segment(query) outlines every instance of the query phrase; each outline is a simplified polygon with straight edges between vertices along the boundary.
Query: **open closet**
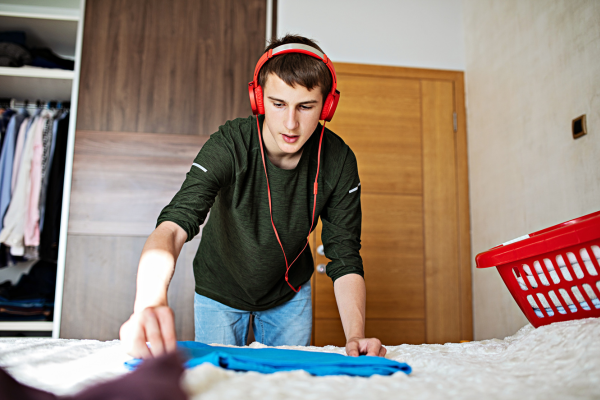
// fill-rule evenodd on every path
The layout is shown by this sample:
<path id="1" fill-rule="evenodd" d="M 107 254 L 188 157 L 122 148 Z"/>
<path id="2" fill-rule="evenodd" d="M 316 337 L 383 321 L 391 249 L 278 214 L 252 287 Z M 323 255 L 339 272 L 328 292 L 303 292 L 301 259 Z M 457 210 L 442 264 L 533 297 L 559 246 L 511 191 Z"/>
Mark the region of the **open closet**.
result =
<path id="1" fill-rule="evenodd" d="M 0 191 L 0 336 L 58 336 L 65 260 L 66 236 L 78 92 L 83 16 L 85 0 L 59 0 L 51 2 L 40 0 L 0 0 L 0 108 L 1 112 Z"/>

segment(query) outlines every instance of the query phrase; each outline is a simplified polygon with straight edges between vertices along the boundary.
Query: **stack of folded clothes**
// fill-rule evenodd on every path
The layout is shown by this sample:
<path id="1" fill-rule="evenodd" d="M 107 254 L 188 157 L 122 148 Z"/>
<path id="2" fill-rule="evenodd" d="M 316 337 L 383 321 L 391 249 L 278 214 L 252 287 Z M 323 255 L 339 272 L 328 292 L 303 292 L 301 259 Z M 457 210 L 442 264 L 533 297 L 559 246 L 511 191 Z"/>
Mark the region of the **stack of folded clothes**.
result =
<path id="1" fill-rule="evenodd" d="M 558 283 L 562 280 L 572 281 L 574 280 L 569 270 L 563 257 L 560 254 L 555 260 L 559 270 L 558 272 L 550 259 L 544 259 L 544 264 L 547 270 L 547 274 L 543 269 L 539 261 L 535 261 L 533 265 L 538 280 L 545 286 L 550 286 L 549 278 L 554 283 Z M 581 292 L 576 287 L 569 293 L 563 289 L 559 290 L 563 304 L 565 303 L 571 312 L 576 312 L 577 308 L 572 298 L 573 296 L 583 310 L 590 310 L 590 306 Z M 553 316 L 554 312 L 545 296 L 540 298 L 538 295 L 535 302 L 532 296 L 528 296 L 529 302 L 539 318 L 543 317 L 543 313 L 540 310 L 538 304 L 541 303 L 549 316 Z M 594 276 L 599 275 L 592 259 L 586 250 L 582 249 L 580 253 L 581 259 L 588 274 Z M 575 254 L 568 252 L 567 257 L 570 265 L 577 279 L 581 279 L 585 275 Z M 583 287 L 595 308 L 600 309 L 600 301 L 593 289 L 589 284 L 584 284 Z M 530 267 L 527 265 L 523 266 L 529 285 L 533 288 L 537 288 L 538 285 Z M 552 292 L 549 296 L 559 313 L 565 314 L 566 311 L 557 297 L 557 293 Z M 592 246 L 593 256 L 600 265 L 600 247 L 596 246 Z M 517 280 L 522 290 L 529 290 L 525 282 L 523 276 L 518 276 Z M 596 284 L 596 291 L 600 291 L 600 280 Z"/>
<path id="2" fill-rule="evenodd" d="M 38 261 L 32 268 L 28 274 L 22 276 L 15 286 L 9 281 L 0 284 L 0 321 L 52 321 L 53 314 L 56 278 L 56 264 L 45 261 Z"/>
<path id="3" fill-rule="evenodd" d="M 46 68 L 54 68 L 70 70 L 74 70 L 74 61 L 63 58 L 54 53 L 50 48 L 31 48 L 26 45 L 26 36 L 25 32 L 19 31 L 10 31 L 8 32 L 0 32 L 0 66 L 9 67 L 21 67 L 25 65 Z"/>

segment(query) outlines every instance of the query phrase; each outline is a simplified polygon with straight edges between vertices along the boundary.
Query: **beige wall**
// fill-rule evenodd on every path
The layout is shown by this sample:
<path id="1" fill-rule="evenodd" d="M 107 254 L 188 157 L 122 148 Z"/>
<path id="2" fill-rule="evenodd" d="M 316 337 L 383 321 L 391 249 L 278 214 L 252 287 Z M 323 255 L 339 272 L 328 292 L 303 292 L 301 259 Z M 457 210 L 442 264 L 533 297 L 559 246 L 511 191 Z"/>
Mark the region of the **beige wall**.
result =
<path id="1" fill-rule="evenodd" d="M 600 0 L 464 0 L 466 76 L 473 256 L 509 239 L 600 209 Z M 473 274 L 475 339 L 509 336 L 527 323 L 495 269 L 475 270 Z M 571 119 L 587 113 L 588 135 L 575 141 L 571 135 Z"/>

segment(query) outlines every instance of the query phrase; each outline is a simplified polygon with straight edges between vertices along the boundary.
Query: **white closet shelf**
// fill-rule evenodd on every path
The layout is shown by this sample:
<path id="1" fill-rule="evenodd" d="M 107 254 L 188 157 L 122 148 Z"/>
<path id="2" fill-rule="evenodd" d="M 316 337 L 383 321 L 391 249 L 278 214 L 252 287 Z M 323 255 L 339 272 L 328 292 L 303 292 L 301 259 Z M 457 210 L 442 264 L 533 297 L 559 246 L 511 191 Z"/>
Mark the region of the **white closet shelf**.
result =
<path id="1" fill-rule="evenodd" d="M 0 331 L 52 331 L 53 327 L 53 322 L 49 321 L 24 321 L 14 322 L 0 322 Z"/>
<path id="2" fill-rule="evenodd" d="M 25 18 L 73 21 L 79 21 L 80 13 L 79 9 L 62 8 L 12 4 L 0 4 L 0 15 L 5 16 Z"/>
<path id="3" fill-rule="evenodd" d="M 29 67 L 25 66 L 20 68 L 6 67 L 0 67 L 0 76 L 26 77 L 33 78 L 63 79 L 68 79 L 72 80 L 74 77 L 74 71 L 69 70 L 55 69 L 43 68 Z"/>

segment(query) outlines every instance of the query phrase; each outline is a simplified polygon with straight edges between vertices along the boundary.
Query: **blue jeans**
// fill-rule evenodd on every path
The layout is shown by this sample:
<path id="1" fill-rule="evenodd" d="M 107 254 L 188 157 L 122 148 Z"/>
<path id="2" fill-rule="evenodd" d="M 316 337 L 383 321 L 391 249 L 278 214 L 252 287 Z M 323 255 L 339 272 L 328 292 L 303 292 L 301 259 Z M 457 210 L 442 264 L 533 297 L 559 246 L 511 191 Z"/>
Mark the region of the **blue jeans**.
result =
<path id="1" fill-rule="evenodd" d="M 248 337 L 250 316 L 254 316 L 253 329 L 256 341 L 269 346 L 293 345 L 306 346 L 310 345 L 312 329 L 312 314 L 311 287 L 309 279 L 292 299 L 283 304 L 268 310 L 251 312 L 235 309 L 201 295 L 195 293 L 194 303 L 195 341 L 210 344 L 214 343 L 226 345 L 245 346 Z"/>

